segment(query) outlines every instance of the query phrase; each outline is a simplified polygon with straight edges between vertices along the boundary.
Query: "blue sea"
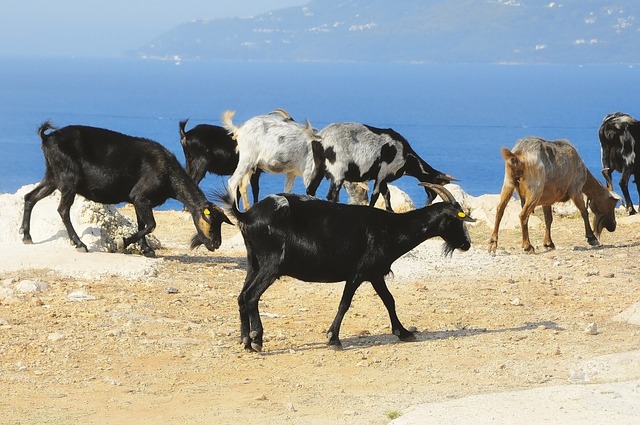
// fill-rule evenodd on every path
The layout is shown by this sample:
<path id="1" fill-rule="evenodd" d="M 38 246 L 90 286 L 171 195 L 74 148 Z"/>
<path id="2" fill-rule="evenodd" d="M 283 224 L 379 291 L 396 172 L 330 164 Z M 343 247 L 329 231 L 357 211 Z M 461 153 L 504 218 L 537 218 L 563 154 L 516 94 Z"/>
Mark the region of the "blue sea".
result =
<path id="1" fill-rule="evenodd" d="M 403 134 L 421 156 L 434 167 L 458 178 L 461 186 L 469 194 L 499 193 L 503 179 L 504 165 L 499 152 L 502 146 L 512 147 L 518 138 L 534 135 L 549 139 L 566 138 L 574 144 L 593 173 L 601 179 L 600 151 L 597 130 L 604 116 L 612 111 L 623 111 L 640 118 L 640 69 L 624 65 L 548 65 L 544 66 L 396 64 L 380 63 L 197 62 L 146 61 L 130 59 L 48 59 L 4 58 L 0 63 L 0 193 L 14 193 L 20 186 L 38 182 L 44 174 L 44 164 L 37 129 L 44 120 L 52 120 L 56 126 L 79 124 L 103 127 L 129 134 L 153 139 L 163 144 L 184 162 L 178 134 L 178 120 L 189 118 L 188 128 L 200 123 L 220 124 L 220 116 L 225 109 L 236 109 L 235 123 L 283 107 L 298 121 L 308 120 L 319 129 L 333 122 L 357 121 L 378 127 L 390 127 Z M 394 183 L 410 194 L 418 206 L 427 198 L 414 178 L 406 176 Z M 261 196 L 283 191 L 284 176 L 268 175 L 261 179 Z M 206 193 L 223 187 L 228 177 L 208 176 L 201 185 Z M 180 209 L 178 201 L 168 201 L 162 209 Z M 318 191 L 318 197 L 325 197 L 329 185 L 325 181 Z M 304 193 L 301 179 L 297 179 L 294 192 Z"/>

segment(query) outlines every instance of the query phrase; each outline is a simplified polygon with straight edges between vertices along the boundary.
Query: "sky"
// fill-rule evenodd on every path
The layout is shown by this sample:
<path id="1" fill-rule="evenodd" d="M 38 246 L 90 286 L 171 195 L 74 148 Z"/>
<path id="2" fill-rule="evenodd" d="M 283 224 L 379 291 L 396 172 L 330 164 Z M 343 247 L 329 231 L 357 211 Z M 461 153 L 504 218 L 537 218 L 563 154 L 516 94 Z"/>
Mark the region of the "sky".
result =
<path id="1" fill-rule="evenodd" d="M 0 0 L 0 56 L 16 56 L 117 57 L 126 51 L 141 47 L 163 33 L 182 23 L 203 18 L 218 18 L 236 16 L 250 16 L 281 8 L 305 5 L 310 0 L 235 0 L 229 1 L 209 0 Z"/>

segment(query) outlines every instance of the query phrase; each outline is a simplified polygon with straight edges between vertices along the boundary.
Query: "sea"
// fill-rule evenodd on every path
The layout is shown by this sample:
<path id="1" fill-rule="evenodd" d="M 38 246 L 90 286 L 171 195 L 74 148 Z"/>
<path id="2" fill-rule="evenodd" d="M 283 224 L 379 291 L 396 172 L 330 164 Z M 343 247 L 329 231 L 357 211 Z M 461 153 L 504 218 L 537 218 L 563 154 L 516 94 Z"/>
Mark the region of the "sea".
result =
<path id="1" fill-rule="evenodd" d="M 298 121 L 309 120 L 314 127 L 320 129 L 333 122 L 360 122 L 377 127 L 392 128 L 403 135 L 422 158 L 435 168 L 457 178 L 463 190 L 473 196 L 500 192 L 505 166 L 500 155 L 501 147 L 512 147 L 520 137 L 535 136 L 550 139 L 567 139 L 575 145 L 590 170 L 602 181 L 598 128 L 604 116 L 615 111 L 623 111 L 640 118 L 640 68 L 627 65 L 502 65 L 401 63 L 255 62 L 163 61 L 134 59 L 24 58 L 0 58 L 0 193 L 15 193 L 21 186 L 37 183 L 43 177 L 45 166 L 37 130 L 43 121 L 50 120 L 58 127 L 74 124 L 102 127 L 159 141 L 185 163 L 179 139 L 178 121 L 189 118 L 187 129 L 201 123 L 221 125 L 220 117 L 226 109 L 236 110 L 236 124 L 279 107 L 286 110 Z M 409 194 L 418 207 L 426 202 L 426 195 L 414 177 L 405 176 L 393 183 Z M 262 175 L 260 197 L 283 191 L 284 175 Z M 210 175 L 200 184 L 206 194 L 222 189 L 228 178 Z M 180 202 L 170 200 L 158 209 L 182 209 Z M 325 180 L 316 194 L 324 199 L 329 188 Z M 305 193 L 299 177 L 293 192 Z"/>

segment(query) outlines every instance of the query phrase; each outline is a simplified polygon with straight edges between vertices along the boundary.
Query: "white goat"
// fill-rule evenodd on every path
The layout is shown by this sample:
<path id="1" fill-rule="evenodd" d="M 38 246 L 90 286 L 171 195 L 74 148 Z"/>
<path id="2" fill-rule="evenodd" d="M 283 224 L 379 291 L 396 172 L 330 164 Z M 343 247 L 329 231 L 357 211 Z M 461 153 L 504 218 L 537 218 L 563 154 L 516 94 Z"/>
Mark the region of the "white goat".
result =
<path id="1" fill-rule="evenodd" d="M 238 166 L 228 182 L 229 191 L 236 199 L 238 186 L 246 181 L 258 168 L 269 172 L 287 175 L 284 191 L 291 192 L 295 177 L 302 175 L 307 194 L 314 196 L 318 186 L 323 179 L 323 152 L 318 133 L 312 128 L 309 122 L 304 125 L 295 122 L 286 111 L 278 109 L 267 115 L 255 116 L 239 126 L 235 126 L 232 121 L 235 111 L 224 111 L 222 118 L 223 125 L 237 142 L 237 150 L 239 155 Z"/>

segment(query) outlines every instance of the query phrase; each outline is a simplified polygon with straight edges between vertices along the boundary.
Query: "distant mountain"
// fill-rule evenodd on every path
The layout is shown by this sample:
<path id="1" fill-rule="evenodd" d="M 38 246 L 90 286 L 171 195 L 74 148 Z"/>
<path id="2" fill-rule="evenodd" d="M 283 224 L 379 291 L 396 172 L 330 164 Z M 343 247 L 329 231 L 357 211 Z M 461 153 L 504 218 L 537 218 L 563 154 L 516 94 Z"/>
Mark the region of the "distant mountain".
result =
<path id="1" fill-rule="evenodd" d="M 144 58 L 179 60 L 271 60 L 294 61 L 345 61 L 466 63 L 640 63 L 640 6 L 639 0 L 561 0 L 556 2 L 529 0 L 313 0 L 304 6 L 287 8 L 248 18 L 232 18 L 199 20 L 183 24 L 163 34 L 149 44 L 129 54 Z"/>

